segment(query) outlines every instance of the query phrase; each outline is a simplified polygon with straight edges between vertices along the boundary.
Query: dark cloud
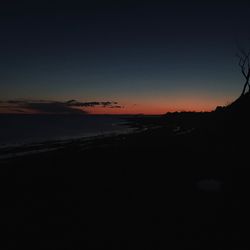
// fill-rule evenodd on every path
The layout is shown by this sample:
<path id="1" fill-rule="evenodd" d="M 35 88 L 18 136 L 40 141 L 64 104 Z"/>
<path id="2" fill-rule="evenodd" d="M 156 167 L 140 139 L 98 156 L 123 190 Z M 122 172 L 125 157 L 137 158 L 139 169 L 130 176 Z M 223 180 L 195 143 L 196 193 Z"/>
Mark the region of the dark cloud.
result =
<path id="1" fill-rule="evenodd" d="M 26 104 L 26 108 L 34 110 L 37 112 L 42 113 L 63 114 L 87 114 L 87 112 L 86 111 L 74 108 L 67 105 L 65 103 L 57 102 L 44 103 L 40 102 L 41 103 L 28 103 Z"/>
<path id="2" fill-rule="evenodd" d="M 111 108 L 118 104 L 117 102 L 109 102 L 111 101 L 103 102 L 79 102 L 75 100 L 70 100 L 65 103 L 66 104 L 69 106 L 82 107 L 91 107 L 100 106 L 107 107 L 111 107 Z"/>
<path id="3" fill-rule="evenodd" d="M 84 110 L 84 108 L 93 107 L 97 107 L 97 106 L 109 108 L 123 108 L 116 102 L 107 101 L 105 102 L 79 102 L 75 100 L 71 100 L 64 102 L 47 101 L 43 100 L 36 101 L 32 100 L 9 100 L 7 101 L 0 101 L 0 108 L 5 108 L 5 110 L 8 109 L 13 112 L 22 112 L 24 113 L 28 111 L 29 112 L 41 113 L 52 114 L 87 114 L 88 112 Z"/>
<path id="4" fill-rule="evenodd" d="M 6 101 L 6 103 L 11 104 L 23 104 L 28 103 L 26 101 L 16 100 L 8 100 L 10 101 Z"/>

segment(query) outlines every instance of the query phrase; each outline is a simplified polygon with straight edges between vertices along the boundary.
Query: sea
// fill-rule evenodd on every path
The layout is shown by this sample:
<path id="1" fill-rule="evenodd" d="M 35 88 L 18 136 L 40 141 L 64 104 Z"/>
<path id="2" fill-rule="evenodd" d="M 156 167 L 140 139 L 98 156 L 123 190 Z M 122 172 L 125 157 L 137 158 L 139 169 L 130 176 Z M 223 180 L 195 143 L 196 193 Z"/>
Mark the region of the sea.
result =
<path id="1" fill-rule="evenodd" d="M 43 143 L 51 141 L 55 141 L 85 138 L 88 138 L 105 135 L 109 135 L 125 133 L 129 133 L 133 129 L 128 125 L 127 116 L 107 115 L 0 115 L 0 148 L 25 145 L 37 143 Z"/>

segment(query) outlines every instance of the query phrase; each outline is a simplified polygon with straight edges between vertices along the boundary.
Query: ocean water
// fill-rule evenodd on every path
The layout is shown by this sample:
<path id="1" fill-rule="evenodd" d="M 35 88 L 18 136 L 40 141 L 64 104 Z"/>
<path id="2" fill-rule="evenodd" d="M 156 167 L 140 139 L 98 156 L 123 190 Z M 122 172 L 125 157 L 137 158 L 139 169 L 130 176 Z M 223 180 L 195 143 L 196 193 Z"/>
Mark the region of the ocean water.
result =
<path id="1" fill-rule="evenodd" d="M 126 118 L 122 116 L 105 116 L 83 115 L 0 115 L 0 147 L 7 147 L 12 146 L 46 142 L 46 141 L 63 140 L 102 135 L 115 133 L 117 134 L 131 131 L 132 130 L 129 126 L 125 126 Z"/>

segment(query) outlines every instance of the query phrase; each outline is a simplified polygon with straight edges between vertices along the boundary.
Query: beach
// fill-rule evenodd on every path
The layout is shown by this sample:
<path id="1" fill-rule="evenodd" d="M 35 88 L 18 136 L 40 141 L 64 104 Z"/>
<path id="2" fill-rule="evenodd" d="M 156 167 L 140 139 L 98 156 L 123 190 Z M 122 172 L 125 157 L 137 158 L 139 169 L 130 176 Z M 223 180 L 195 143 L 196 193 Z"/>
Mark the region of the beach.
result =
<path id="1" fill-rule="evenodd" d="M 5 219 L 6 231 L 14 236 L 11 244 L 19 247 L 23 244 L 43 248 L 65 248 L 78 249 L 77 245 L 87 249 L 165 249 L 173 245 L 175 249 L 220 249 L 225 246 L 238 248 L 247 244 L 246 227 L 248 222 L 247 215 L 248 208 L 246 198 L 250 189 L 245 166 L 239 157 L 242 152 L 240 147 L 232 147 L 236 142 L 226 134 L 219 137 L 215 132 L 205 133 L 202 126 L 191 130 L 187 128 L 183 131 L 176 124 L 166 125 L 164 119 L 154 118 L 137 118 L 135 124 L 149 128 L 138 133 L 98 139 L 91 147 L 84 148 L 77 142 L 57 150 L 1 161 L 1 190 Z"/>

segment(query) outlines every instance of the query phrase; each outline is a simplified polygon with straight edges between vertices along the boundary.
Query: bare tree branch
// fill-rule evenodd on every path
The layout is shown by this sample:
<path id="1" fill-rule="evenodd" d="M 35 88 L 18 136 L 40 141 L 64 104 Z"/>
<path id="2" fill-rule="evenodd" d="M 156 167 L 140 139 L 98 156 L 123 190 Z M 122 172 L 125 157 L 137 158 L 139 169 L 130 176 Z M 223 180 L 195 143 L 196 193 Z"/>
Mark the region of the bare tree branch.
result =
<path id="1" fill-rule="evenodd" d="M 250 86 L 249 82 L 250 74 L 250 51 L 247 52 L 243 49 L 239 47 L 238 46 L 239 54 L 238 52 L 237 56 L 239 59 L 239 60 L 238 64 L 244 77 L 245 77 L 246 81 L 244 85 L 243 90 L 241 95 L 245 95 L 246 89 L 248 86 L 248 91 L 250 91 Z"/>

